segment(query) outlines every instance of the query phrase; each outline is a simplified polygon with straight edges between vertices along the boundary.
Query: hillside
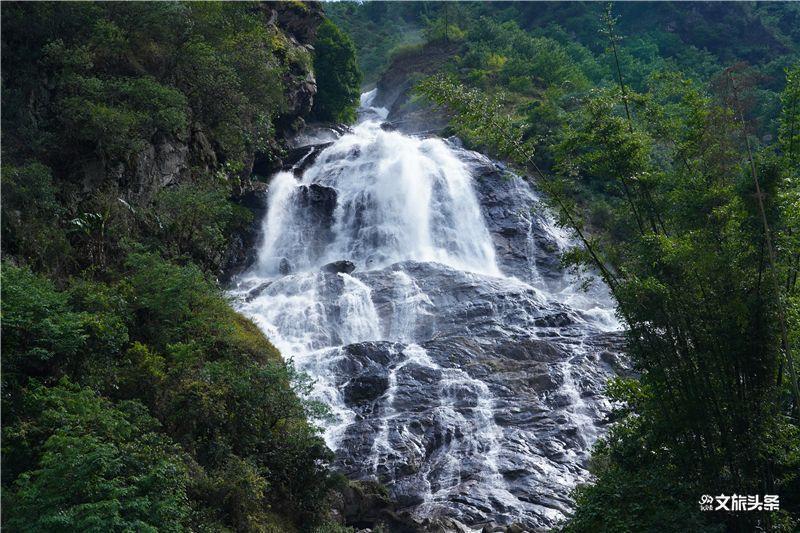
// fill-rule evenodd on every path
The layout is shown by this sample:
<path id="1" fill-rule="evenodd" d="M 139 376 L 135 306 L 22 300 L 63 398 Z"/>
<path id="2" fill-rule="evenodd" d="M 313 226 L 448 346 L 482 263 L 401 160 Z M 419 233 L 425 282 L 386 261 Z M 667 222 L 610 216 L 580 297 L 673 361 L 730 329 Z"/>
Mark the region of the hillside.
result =
<path id="1" fill-rule="evenodd" d="M 626 347 L 639 379 L 611 379 L 606 393 L 620 403 L 608 435 L 597 443 L 590 466 L 597 479 L 576 489 L 576 514 L 563 525 L 564 531 L 791 531 L 797 524 L 798 377 L 797 216 L 798 180 L 797 124 L 800 36 L 797 32 L 798 5 L 782 3 L 534 3 L 336 4 L 328 12 L 353 38 L 363 66 L 378 88 L 377 104 L 388 107 L 388 128 L 427 135 L 457 136 L 464 146 L 500 158 L 544 193 L 544 203 L 581 245 L 562 256 L 564 263 L 599 273 L 610 289 L 628 331 Z M 695 502 L 712 485 L 714 494 L 778 494 L 782 505 L 779 513 L 704 513 Z M 374 47 L 377 37 L 395 43 L 393 51 Z"/>
<path id="2" fill-rule="evenodd" d="M 303 399 L 304 381 L 253 323 L 233 311 L 218 282 L 243 265 L 255 242 L 266 178 L 282 165 L 286 138 L 301 129 L 306 119 L 352 114 L 358 82 L 355 68 L 344 89 L 324 66 L 354 53 L 316 3 L 169 3 L 4 3 L 2 10 L 3 155 L 2 176 L 2 246 L 3 528 L 12 531 L 307 531 L 327 522 L 334 479 L 326 466 L 331 457 L 314 424 L 321 408 Z"/>

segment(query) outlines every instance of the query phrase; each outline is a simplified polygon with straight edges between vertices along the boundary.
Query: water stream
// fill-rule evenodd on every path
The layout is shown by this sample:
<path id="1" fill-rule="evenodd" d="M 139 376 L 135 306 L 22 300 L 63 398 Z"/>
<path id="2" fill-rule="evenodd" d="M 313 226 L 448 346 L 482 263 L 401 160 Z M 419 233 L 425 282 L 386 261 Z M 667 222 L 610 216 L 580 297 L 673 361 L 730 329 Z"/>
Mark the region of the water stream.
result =
<path id="1" fill-rule="evenodd" d="M 557 227 L 529 184 L 480 154 L 461 149 L 456 142 L 433 137 L 420 138 L 380 128 L 387 111 L 370 106 L 374 92 L 363 96 L 359 124 L 324 148 L 298 178 L 295 172 L 280 172 L 271 180 L 257 263 L 239 279 L 233 292 L 240 310 L 254 319 L 285 356 L 316 380 L 314 396 L 328 405 L 334 415 L 324 426 L 326 443 L 337 453 L 337 467 L 353 478 L 381 480 L 401 506 L 420 517 L 450 516 L 468 524 L 518 522 L 532 526 L 551 526 L 570 512 L 569 490 L 586 477 L 585 462 L 610 407 L 601 392 L 617 361 L 619 324 L 605 286 L 594 278 L 586 291 L 581 280 L 560 268 L 559 257 L 573 242 L 566 231 Z M 304 140 L 307 145 L 329 140 L 309 136 Z"/>

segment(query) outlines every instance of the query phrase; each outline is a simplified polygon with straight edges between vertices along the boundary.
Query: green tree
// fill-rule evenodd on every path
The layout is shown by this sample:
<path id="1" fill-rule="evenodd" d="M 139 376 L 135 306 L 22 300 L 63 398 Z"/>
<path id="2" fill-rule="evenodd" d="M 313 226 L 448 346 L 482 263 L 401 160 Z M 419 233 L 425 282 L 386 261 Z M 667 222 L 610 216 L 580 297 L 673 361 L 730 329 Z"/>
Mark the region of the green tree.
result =
<path id="1" fill-rule="evenodd" d="M 158 228 L 156 235 L 158 244 L 167 257 L 182 260 L 188 259 L 210 272 L 219 273 L 225 266 L 228 236 L 251 221 L 252 215 L 250 211 L 229 201 L 229 192 L 225 183 L 185 184 L 162 190 L 156 196 L 153 208 Z"/>
<path id="2" fill-rule="evenodd" d="M 64 271 L 70 262 L 72 251 L 66 235 L 60 226 L 66 211 L 57 198 L 57 188 L 53 181 L 51 169 L 40 163 L 35 162 L 23 166 L 3 165 L 1 176 L 3 193 L 2 198 L 2 231 L 3 249 L 8 253 L 25 258 L 28 263 L 37 268 L 42 268 L 52 265 L 55 271 Z"/>
<path id="3" fill-rule="evenodd" d="M 17 477 L 10 490 L 4 490 L 4 524 L 14 531 L 181 531 L 191 511 L 186 491 L 188 472 L 181 450 L 158 430 L 158 423 L 148 415 L 146 409 L 138 402 L 125 402 L 116 406 L 87 389 L 72 384 L 65 379 L 51 389 L 35 383 L 25 392 L 25 411 L 19 424 L 4 429 L 4 466 L 11 466 L 10 470 L 4 469 L 4 477 L 14 473 L 20 459 L 36 455 L 35 465 Z"/>
<path id="4" fill-rule="evenodd" d="M 780 268 L 770 269 L 765 236 L 741 125 L 727 101 L 701 95 L 690 82 L 673 78 L 665 92 L 627 95 L 631 113 L 626 113 L 618 90 L 591 93 L 572 114 L 556 149 L 556 177 L 540 171 L 518 129 L 492 101 L 445 78 L 434 78 L 421 85 L 422 92 L 455 113 L 454 125 L 538 175 L 537 185 L 548 193 L 564 224 L 576 232 L 585 246 L 568 258 L 600 271 L 610 287 L 628 329 L 627 348 L 640 378 L 614 384 L 609 392 L 624 405 L 619 422 L 598 449 L 592 467 L 599 481 L 578 491 L 578 509 L 568 531 L 636 531 L 639 526 L 678 531 L 728 528 L 741 531 L 766 526 L 790 531 L 795 521 L 786 513 L 725 515 L 701 514 L 697 506 L 681 505 L 678 512 L 666 502 L 693 502 L 704 493 L 774 493 L 794 502 L 799 451 L 797 426 L 789 419 L 791 404 L 780 403 L 781 336 L 779 327 L 782 298 L 778 287 L 768 279 L 780 275 L 792 254 L 779 255 Z M 767 152 L 757 162 L 769 227 L 784 228 L 787 215 L 774 200 L 782 182 Z M 594 204 L 601 201 L 611 217 L 604 225 L 585 228 Z M 669 495 L 658 504 L 656 490 Z"/>
<path id="5" fill-rule="evenodd" d="M 4 262 L 2 266 L 2 361 L 3 387 L 6 398 L 17 387 L 25 384 L 29 377 L 49 378 L 74 366 L 77 358 L 84 350 L 88 336 L 86 329 L 86 315 L 73 311 L 68 304 L 68 295 L 55 290 L 52 282 L 34 274 L 27 268 L 14 266 Z"/>
<path id="6" fill-rule="evenodd" d="M 4 5 L 2 21 L 3 91 L 2 248 L 2 357 L 3 527 L 17 531 L 298 531 L 323 522 L 330 485 L 329 453 L 311 420 L 317 409 L 303 400 L 302 381 L 253 323 L 234 311 L 214 278 L 225 265 L 232 234 L 250 221 L 249 213 L 234 204 L 256 155 L 279 152 L 275 123 L 287 109 L 286 83 L 311 70 L 312 54 L 271 21 L 273 8 L 250 3 L 68 4 L 45 3 Z M 146 168 L 162 148 L 176 156 L 180 167 L 168 188 Z"/>
<path id="7" fill-rule="evenodd" d="M 350 38 L 327 19 L 320 25 L 315 43 L 314 66 L 318 88 L 314 110 L 315 116 L 321 120 L 343 122 L 353 122 L 356 117 L 355 113 L 360 92 L 361 74 L 357 64 L 355 48 Z"/>

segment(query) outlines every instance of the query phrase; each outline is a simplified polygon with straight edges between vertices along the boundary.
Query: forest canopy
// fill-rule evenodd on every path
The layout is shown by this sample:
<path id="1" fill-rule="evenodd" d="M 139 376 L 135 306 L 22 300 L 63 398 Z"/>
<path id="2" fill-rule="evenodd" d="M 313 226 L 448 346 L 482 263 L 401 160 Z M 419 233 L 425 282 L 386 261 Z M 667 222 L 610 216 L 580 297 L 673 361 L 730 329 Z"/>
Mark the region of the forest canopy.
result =
<path id="1" fill-rule="evenodd" d="M 304 400 L 308 385 L 254 324 L 234 311 L 219 282 L 230 267 L 233 247 L 254 218 L 241 199 L 254 188 L 256 159 L 267 169 L 284 155 L 283 137 L 310 113 L 314 55 L 311 43 L 324 15 L 302 4 L 139 2 L 9 3 L 2 7 L 2 411 L 3 527 L 15 531 L 308 531 L 327 521 L 329 491 L 336 481 L 327 467 L 331 457 L 314 422 L 321 408 Z M 350 119 L 357 100 L 358 80 L 353 73 L 345 79 L 320 80 L 318 90 L 328 98 L 323 107 L 333 118 Z M 329 61 L 353 62 L 353 47 L 326 52 Z M 320 38 L 337 45 L 344 37 L 328 21 Z M 303 22 L 291 31 L 286 19 Z"/>

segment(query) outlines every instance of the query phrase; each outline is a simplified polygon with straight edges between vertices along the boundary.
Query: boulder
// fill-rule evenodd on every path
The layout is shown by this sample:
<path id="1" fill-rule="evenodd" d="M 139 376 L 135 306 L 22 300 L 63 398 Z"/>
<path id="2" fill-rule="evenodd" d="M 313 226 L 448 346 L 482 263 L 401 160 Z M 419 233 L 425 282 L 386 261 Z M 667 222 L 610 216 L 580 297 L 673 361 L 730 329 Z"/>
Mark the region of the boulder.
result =
<path id="1" fill-rule="evenodd" d="M 292 271 L 292 266 L 288 259 L 284 257 L 280 260 L 279 267 L 279 273 L 282 275 L 287 275 L 291 273 Z"/>
<path id="2" fill-rule="evenodd" d="M 344 396 L 345 402 L 349 405 L 366 401 L 372 401 L 377 399 L 384 394 L 388 386 L 388 376 L 384 373 L 373 373 L 358 376 L 349 382 L 344 390 Z"/>
<path id="3" fill-rule="evenodd" d="M 356 268 L 355 264 L 350 261 L 346 260 L 339 260 L 327 264 L 320 268 L 322 271 L 330 273 L 342 273 L 349 274 L 353 272 Z"/>
<path id="4" fill-rule="evenodd" d="M 283 161 L 283 168 L 288 171 L 292 171 L 298 178 L 302 176 L 306 169 L 312 165 L 323 150 L 332 144 L 332 142 L 325 142 L 325 143 L 303 146 L 289 150 Z"/>
<path id="5" fill-rule="evenodd" d="M 309 185 L 304 185 L 299 188 L 299 196 L 298 201 L 300 209 L 310 210 L 314 219 L 319 222 L 332 222 L 333 213 L 335 209 L 337 201 L 337 193 L 335 189 L 322 185 L 314 183 Z"/>

